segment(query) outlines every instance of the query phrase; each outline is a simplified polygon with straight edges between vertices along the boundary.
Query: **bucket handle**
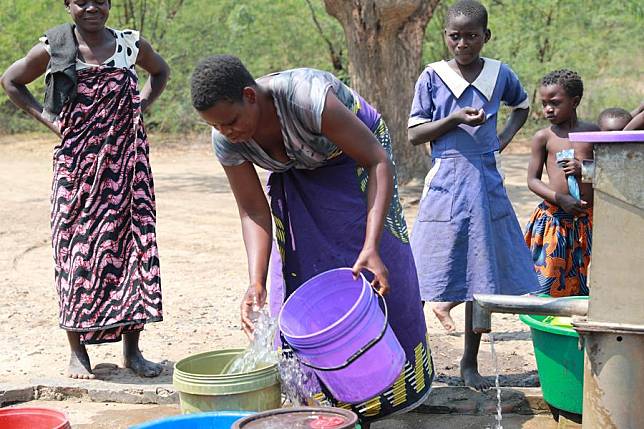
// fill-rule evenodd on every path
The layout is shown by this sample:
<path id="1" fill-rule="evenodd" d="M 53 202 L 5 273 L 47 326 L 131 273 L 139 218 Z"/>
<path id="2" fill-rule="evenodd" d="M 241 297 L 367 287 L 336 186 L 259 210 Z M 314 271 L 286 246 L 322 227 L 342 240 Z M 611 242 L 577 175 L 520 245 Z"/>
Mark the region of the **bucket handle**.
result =
<path id="1" fill-rule="evenodd" d="M 322 367 L 306 362 L 298 357 L 298 360 L 304 365 L 312 369 L 322 371 L 333 371 L 343 369 L 348 366 L 374 346 L 382 339 L 386 332 L 388 325 L 388 310 L 385 298 L 372 286 L 371 286 L 377 296 L 381 298 L 384 309 L 384 323 L 380 333 L 353 354 L 343 363 L 339 365 L 331 367 Z M 294 349 L 289 343 L 290 349 Z"/>

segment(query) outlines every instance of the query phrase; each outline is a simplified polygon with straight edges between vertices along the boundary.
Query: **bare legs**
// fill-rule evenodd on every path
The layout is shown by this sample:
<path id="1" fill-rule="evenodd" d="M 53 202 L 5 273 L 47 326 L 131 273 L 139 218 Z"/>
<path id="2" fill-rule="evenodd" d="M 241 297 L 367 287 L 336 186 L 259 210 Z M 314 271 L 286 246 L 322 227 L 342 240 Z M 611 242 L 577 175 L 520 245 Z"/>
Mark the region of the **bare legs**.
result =
<path id="1" fill-rule="evenodd" d="M 449 335 L 454 332 L 456 328 L 455 323 L 450 314 L 451 309 L 461 303 L 459 302 L 432 302 L 430 306 L 435 315 Z"/>
<path id="2" fill-rule="evenodd" d="M 85 345 L 80 343 L 80 333 L 76 332 L 67 331 L 67 335 L 70 346 L 71 352 L 70 360 L 67 374 L 70 378 L 79 379 L 94 379 L 95 377 L 91 369 L 91 364 Z"/>
<path id="3" fill-rule="evenodd" d="M 465 319 L 464 351 L 460 364 L 460 368 L 461 376 L 464 382 L 465 386 L 471 387 L 477 390 L 486 390 L 492 387 L 491 383 L 481 376 L 478 370 L 478 363 L 477 359 L 481 338 L 481 334 L 475 334 L 472 329 L 472 310 L 473 306 L 472 302 L 466 302 Z"/>
<path id="4" fill-rule="evenodd" d="M 155 377 L 159 375 L 164 367 L 159 364 L 149 361 L 144 358 L 139 348 L 139 343 L 140 331 L 123 334 L 123 366 L 130 369 L 139 376 L 144 377 Z M 68 340 L 70 345 L 71 353 L 68 371 L 68 376 L 75 379 L 94 379 L 95 375 L 93 374 L 89 357 L 85 345 L 80 343 L 80 333 L 76 332 L 67 331 Z"/>
<path id="5" fill-rule="evenodd" d="M 132 369 L 138 376 L 145 377 L 155 377 L 159 375 L 163 369 L 162 365 L 146 360 L 143 356 L 139 348 L 139 343 L 140 331 L 123 334 L 123 366 Z"/>
<path id="6" fill-rule="evenodd" d="M 482 377 L 478 371 L 478 363 L 477 359 L 481 338 L 481 334 L 475 334 L 472 329 L 472 302 L 466 302 L 465 317 L 464 342 L 464 350 L 460 365 L 461 376 L 464 382 L 465 386 L 471 387 L 477 390 L 486 390 L 492 387 L 491 382 Z M 455 328 L 455 324 L 450 315 L 450 311 L 462 302 L 431 302 L 430 305 L 432 310 L 436 316 L 448 333 L 454 332 Z"/>

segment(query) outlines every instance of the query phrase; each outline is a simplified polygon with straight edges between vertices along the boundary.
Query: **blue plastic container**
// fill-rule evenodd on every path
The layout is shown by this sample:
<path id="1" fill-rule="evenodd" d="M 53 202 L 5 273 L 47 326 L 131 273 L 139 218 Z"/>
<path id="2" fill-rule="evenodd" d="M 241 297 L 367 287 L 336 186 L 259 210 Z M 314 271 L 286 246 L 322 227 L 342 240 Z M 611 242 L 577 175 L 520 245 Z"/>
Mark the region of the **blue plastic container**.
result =
<path id="1" fill-rule="evenodd" d="M 212 412 L 182 415 L 169 417 L 144 423 L 130 427 L 130 429 L 230 429 L 235 422 L 240 419 L 255 414 L 251 412 L 221 411 L 223 412 Z"/>

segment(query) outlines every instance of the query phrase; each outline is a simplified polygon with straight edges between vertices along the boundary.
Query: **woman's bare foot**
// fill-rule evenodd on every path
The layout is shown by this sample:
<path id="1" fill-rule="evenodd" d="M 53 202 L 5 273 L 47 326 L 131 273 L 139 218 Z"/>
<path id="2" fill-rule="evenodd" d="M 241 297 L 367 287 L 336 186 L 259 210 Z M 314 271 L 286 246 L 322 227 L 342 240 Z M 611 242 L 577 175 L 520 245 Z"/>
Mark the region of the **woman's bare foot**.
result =
<path id="1" fill-rule="evenodd" d="M 488 380 L 479 374 L 477 366 L 464 364 L 461 360 L 460 370 L 462 379 L 463 379 L 465 386 L 470 387 L 478 391 L 484 391 L 489 389 L 492 387 L 492 383 Z"/>
<path id="2" fill-rule="evenodd" d="M 163 366 L 160 364 L 152 362 L 144 358 L 140 351 L 137 353 L 133 353 L 129 355 L 124 356 L 123 361 L 123 366 L 130 369 L 135 372 L 138 376 L 143 377 L 155 377 L 159 375 L 163 370 Z"/>
<path id="3" fill-rule="evenodd" d="M 90 360 L 86 350 L 84 346 L 79 350 L 71 352 L 70 359 L 67 375 L 71 378 L 76 379 L 94 379 L 96 375 L 92 372 Z"/>
<path id="4" fill-rule="evenodd" d="M 449 335 L 450 334 L 454 333 L 456 328 L 455 323 L 450 314 L 451 309 L 460 303 L 452 302 L 432 302 L 430 306 L 435 315 Z"/>
<path id="5" fill-rule="evenodd" d="M 149 361 L 143 357 L 139 347 L 139 343 L 140 331 L 123 334 L 123 363 L 124 367 L 132 369 L 138 376 L 145 377 L 156 377 L 162 372 L 163 366 L 159 364 Z"/>

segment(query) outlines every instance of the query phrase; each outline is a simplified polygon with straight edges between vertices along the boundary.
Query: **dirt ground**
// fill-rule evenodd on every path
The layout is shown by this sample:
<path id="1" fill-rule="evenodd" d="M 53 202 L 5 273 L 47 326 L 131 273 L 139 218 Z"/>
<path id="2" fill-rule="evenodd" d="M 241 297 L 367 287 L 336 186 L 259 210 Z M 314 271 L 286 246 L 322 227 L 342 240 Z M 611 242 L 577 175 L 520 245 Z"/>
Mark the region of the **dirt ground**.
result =
<path id="1" fill-rule="evenodd" d="M 117 366 L 120 362 L 120 343 L 89 347 L 89 352 L 99 379 L 135 384 L 140 383 L 170 382 L 172 363 L 191 354 L 214 349 L 246 346 L 246 341 L 238 320 L 238 303 L 247 281 L 245 257 L 235 203 L 222 169 L 217 163 L 205 138 L 164 139 L 152 135 L 152 164 L 156 187 L 158 222 L 157 226 L 163 291 L 164 321 L 147 326 L 141 338 L 142 351 L 149 359 L 166 362 L 167 368 L 160 379 L 143 381 Z M 20 384 L 42 378 L 55 379 L 64 376 L 68 355 L 66 336 L 57 324 L 57 301 L 53 284 L 53 269 L 49 222 L 49 198 L 51 183 L 51 152 L 56 140 L 41 136 L 0 137 L 0 286 L 0 382 Z M 529 330 L 514 315 L 494 315 L 493 322 L 502 385 L 535 386 L 538 382 Z M 446 335 L 434 317 L 427 313 L 432 353 L 439 382 L 458 385 L 458 363 L 462 350 L 463 305 L 453 311 L 461 333 Z M 538 200 L 525 186 L 527 157 L 524 145 L 513 143 L 512 153 L 503 156 L 506 186 L 522 226 Z M 401 193 L 409 226 L 413 225 L 421 189 L 418 183 L 403 188 Z M 480 351 L 480 371 L 486 376 L 494 373 L 489 344 L 485 338 Z"/>

